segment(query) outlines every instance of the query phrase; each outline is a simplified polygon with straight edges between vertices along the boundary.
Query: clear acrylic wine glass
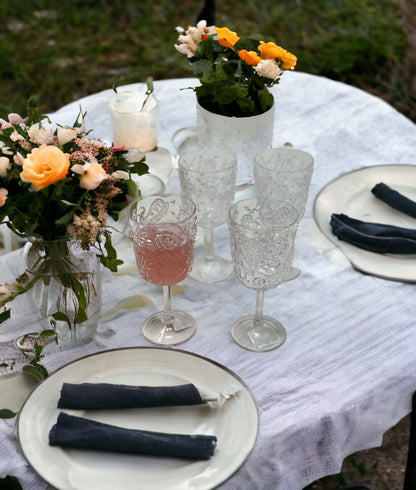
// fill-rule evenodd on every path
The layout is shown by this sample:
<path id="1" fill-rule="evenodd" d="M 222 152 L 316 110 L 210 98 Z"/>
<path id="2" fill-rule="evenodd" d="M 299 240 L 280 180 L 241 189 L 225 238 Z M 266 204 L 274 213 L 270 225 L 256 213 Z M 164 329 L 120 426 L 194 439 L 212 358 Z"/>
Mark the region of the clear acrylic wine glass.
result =
<path id="1" fill-rule="evenodd" d="M 260 199 L 281 199 L 290 203 L 296 208 L 298 215 L 298 225 L 304 214 L 307 201 L 309 188 L 312 176 L 314 163 L 313 157 L 307 152 L 288 146 L 277 148 L 273 148 L 265 150 L 256 155 L 254 167 L 254 173 L 257 197 Z M 287 281 L 297 278 L 301 272 L 299 268 L 292 266 L 285 280 Z"/>
<path id="2" fill-rule="evenodd" d="M 227 220 L 228 211 L 234 200 L 237 165 L 236 156 L 230 151 L 219 149 L 208 148 L 204 149 L 191 151 L 181 154 L 178 163 L 181 192 L 195 203 L 197 210 L 197 222 L 204 232 L 204 239 L 203 254 L 195 258 L 190 277 L 201 282 L 212 283 L 228 279 L 232 275 L 233 269 L 232 261 L 214 254 L 214 228 L 224 224 Z"/>
<path id="3" fill-rule="evenodd" d="M 193 336 L 196 330 L 196 320 L 186 312 L 178 310 L 172 310 L 171 301 L 171 287 L 185 279 L 191 270 L 193 259 L 193 247 L 196 234 L 196 208 L 193 202 L 184 196 L 172 195 L 155 195 L 143 199 L 132 204 L 129 209 L 129 221 L 138 271 L 145 280 L 153 284 L 162 286 L 164 299 L 164 310 L 156 313 L 147 318 L 143 325 L 143 334 L 151 342 L 162 345 L 174 345 L 184 342 Z"/>
<path id="4" fill-rule="evenodd" d="M 291 204 L 281 200 L 268 200 L 260 201 L 256 198 L 239 201 L 232 206 L 229 211 L 228 223 L 230 235 L 231 251 L 234 264 L 234 272 L 238 280 L 245 286 L 256 291 L 256 303 L 255 314 L 242 317 L 234 323 L 231 332 L 233 338 L 238 345 L 249 350 L 259 352 L 272 350 L 283 344 L 286 338 L 286 331 L 282 324 L 274 318 L 263 315 L 264 292 L 274 288 L 285 280 L 292 264 L 294 253 L 294 241 L 296 232 L 297 214 L 296 209 Z"/>

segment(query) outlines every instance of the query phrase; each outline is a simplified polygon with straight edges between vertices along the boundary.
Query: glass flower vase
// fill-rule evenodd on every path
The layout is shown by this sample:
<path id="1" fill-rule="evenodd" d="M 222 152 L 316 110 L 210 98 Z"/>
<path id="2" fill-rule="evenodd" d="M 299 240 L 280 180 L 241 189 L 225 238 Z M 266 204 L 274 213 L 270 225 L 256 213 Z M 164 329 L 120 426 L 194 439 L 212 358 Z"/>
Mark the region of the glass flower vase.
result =
<path id="1" fill-rule="evenodd" d="M 57 343 L 61 349 L 69 349 L 92 341 L 95 335 L 100 314 L 102 301 L 101 288 L 101 266 L 98 256 L 91 250 L 83 250 L 76 239 L 64 239 L 48 241 L 33 239 L 26 246 L 24 252 L 28 277 L 33 283 L 33 287 L 29 290 L 29 295 L 43 330 L 54 329 Z"/>

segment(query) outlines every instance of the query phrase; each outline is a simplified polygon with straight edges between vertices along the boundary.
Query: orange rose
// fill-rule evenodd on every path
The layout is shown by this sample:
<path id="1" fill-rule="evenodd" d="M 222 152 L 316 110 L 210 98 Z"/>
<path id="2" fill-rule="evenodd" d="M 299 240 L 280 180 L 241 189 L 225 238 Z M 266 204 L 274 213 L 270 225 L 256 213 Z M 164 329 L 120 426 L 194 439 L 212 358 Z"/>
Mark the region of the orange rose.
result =
<path id="1" fill-rule="evenodd" d="M 239 57 L 248 64 L 251 65 L 256 65 L 261 61 L 261 57 L 254 51 L 248 51 L 243 49 L 238 52 Z"/>
<path id="2" fill-rule="evenodd" d="M 31 183 L 34 189 L 39 190 L 57 182 L 62 179 L 67 175 L 70 163 L 69 158 L 69 154 L 63 153 L 57 146 L 48 145 L 33 149 L 31 153 L 23 161 L 23 171 L 19 174 L 22 181 Z"/>
<path id="3" fill-rule="evenodd" d="M 233 47 L 238 41 L 240 39 L 235 32 L 231 31 L 227 28 L 226 27 L 222 28 L 219 28 L 215 27 L 215 30 L 218 36 L 218 40 L 219 44 L 225 47 L 229 48 L 233 48 Z"/>
<path id="4" fill-rule="evenodd" d="M 279 46 L 272 42 L 265 43 L 261 40 L 258 48 L 263 59 L 275 59 L 277 58 L 281 60 L 283 69 L 292 69 L 295 67 L 297 60 L 296 56 Z"/>
<path id="5" fill-rule="evenodd" d="M 100 163 L 91 163 L 86 169 L 83 174 L 80 180 L 80 187 L 88 190 L 92 190 L 96 188 L 100 185 L 103 180 L 107 178 L 107 174 L 105 170 Z"/>

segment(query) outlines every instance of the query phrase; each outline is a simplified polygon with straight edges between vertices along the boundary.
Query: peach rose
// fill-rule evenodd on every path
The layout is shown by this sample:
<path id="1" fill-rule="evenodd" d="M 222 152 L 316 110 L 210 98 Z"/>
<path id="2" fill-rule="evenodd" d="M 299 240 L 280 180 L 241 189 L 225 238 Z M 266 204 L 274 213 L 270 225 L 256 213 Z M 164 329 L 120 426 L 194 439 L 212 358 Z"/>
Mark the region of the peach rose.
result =
<path id="1" fill-rule="evenodd" d="M 31 183 L 34 189 L 39 190 L 57 182 L 62 179 L 67 175 L 70 163 L 69 154 L 63 153 L 57 146 L 43 146 L 33 149 L 23 162 L 23 170 L 20 174 L 22 181 Z"/>
<path id="2" fill-rule="evenodd" d="M 218 40 L 219 44 L 225 47 L 229 48 L 233 48 L 233 46 L 237 43 L 240 38 L 238 36 L 235 32 L 231 31 L 226 27 L 222 28 L 219 28 L 215 27 L 215 30 L 218 36 Z"/>
<path id="3" fill-rule="evenodd" d="M 85 170 L 80 180 L 80 187 L 88 190 L 92 190 L 96 188 L 100 185 L 103 180 L 107 178 L 107 174 L 104 168 L 98 163 L 91 163 Z"/>
<path id="4" fill-rule="evenodd" d="M 8 192 L 7 189 L 3 188 L 0 188 L 0 207 L 1 207 L 5 204 L 7 197 Z"/>

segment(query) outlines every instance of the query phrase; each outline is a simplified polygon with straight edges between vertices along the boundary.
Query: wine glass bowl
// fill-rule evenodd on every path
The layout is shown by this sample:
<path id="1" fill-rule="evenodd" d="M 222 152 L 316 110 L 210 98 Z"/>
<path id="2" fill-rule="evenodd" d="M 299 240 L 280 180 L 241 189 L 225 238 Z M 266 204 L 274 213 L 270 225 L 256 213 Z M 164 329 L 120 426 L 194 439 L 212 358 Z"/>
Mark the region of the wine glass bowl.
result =
<path id="1" fill-rule="evenodd" d="M 296 208 L 298 215 L 298 224 L 303 217 L 307 201 L 309 188 L 312 176 L 314 163 L 313 157 L 308 153 L 292 147 L 284 146 L 279 148 L 271 148 L 263 151 L 256 155 L 254 167 L 254 173 L 257 196 L 260 200 L 271 199 L 279 199 L 284 200 L 290 203 Z M 295 278 L 300 274 L 300 270 L 296 267 L 292 267 L 288 274 L 286 280 L 290 280 Z"/>
<path id="2" fill-rule="evenodd" d="M 233 265 L 231 261 L 214 254 L 213 229 L 227 222 L 227 213 L 234 200 L 235 192 L 235 184 L 237 169 L 237 158 L 232 152 L 220 149 L 207 148 L 202 150 L 194 150 L 181 154 L 178 162 L 181 193 L 191 199 L 196 204 L 198 226 L 204 229 L 204 241 L 203 254 L 194 259 L 193 267 L 190 277 L 201 282 L 212 283 L 224 280 L 230 277 L 233 271 Z"/>
<path id="3" fill-rule="evenodd" d="M 174 345 L 185 341 L 192 337 L 196 330 L 196 320 L 186 312 L 171 309 L 171 287 L 185 279 L 189 274 L 192 268 L 193 258 L 193 247 L 196 234 L 196 208 L 192 201 L 183 196 L 171 195 L 151 196 L 134 203 L 129 209 L 129 220 L 137 267 L 140 274 L 146 281 L 156 285 L 162 286 L 164 297 L 164 310 L 156 313 L 147 318 L 143 325 L 143 335 L 153 343 L 165 345 Z"/>
<path id="4" fill-rule="evenodd" d="M 228 222 L 230 234 L 231 252 L 234 264 L 234 272 L 237 279 L 245 286 L 256 291 L 256 310 L 254 315 L 249 315 L 241 318 L 234 323 L 231 332 L 233 338 L 237 344 L 249 350 L 261 352 L 271 350 L 280 346 L 286 340 L 286 330 L 280 322 L 270 317 L 263 315 L 264 292 L 274 288 L 284 281 L 291 267 L 294 254 L 294 240 L 296 232 L 297 214 L 296 210 L 291 204 L 281 200 L 269 200 L 261 201 L 256 198 L 239 201 L 230 208 Z"/>

